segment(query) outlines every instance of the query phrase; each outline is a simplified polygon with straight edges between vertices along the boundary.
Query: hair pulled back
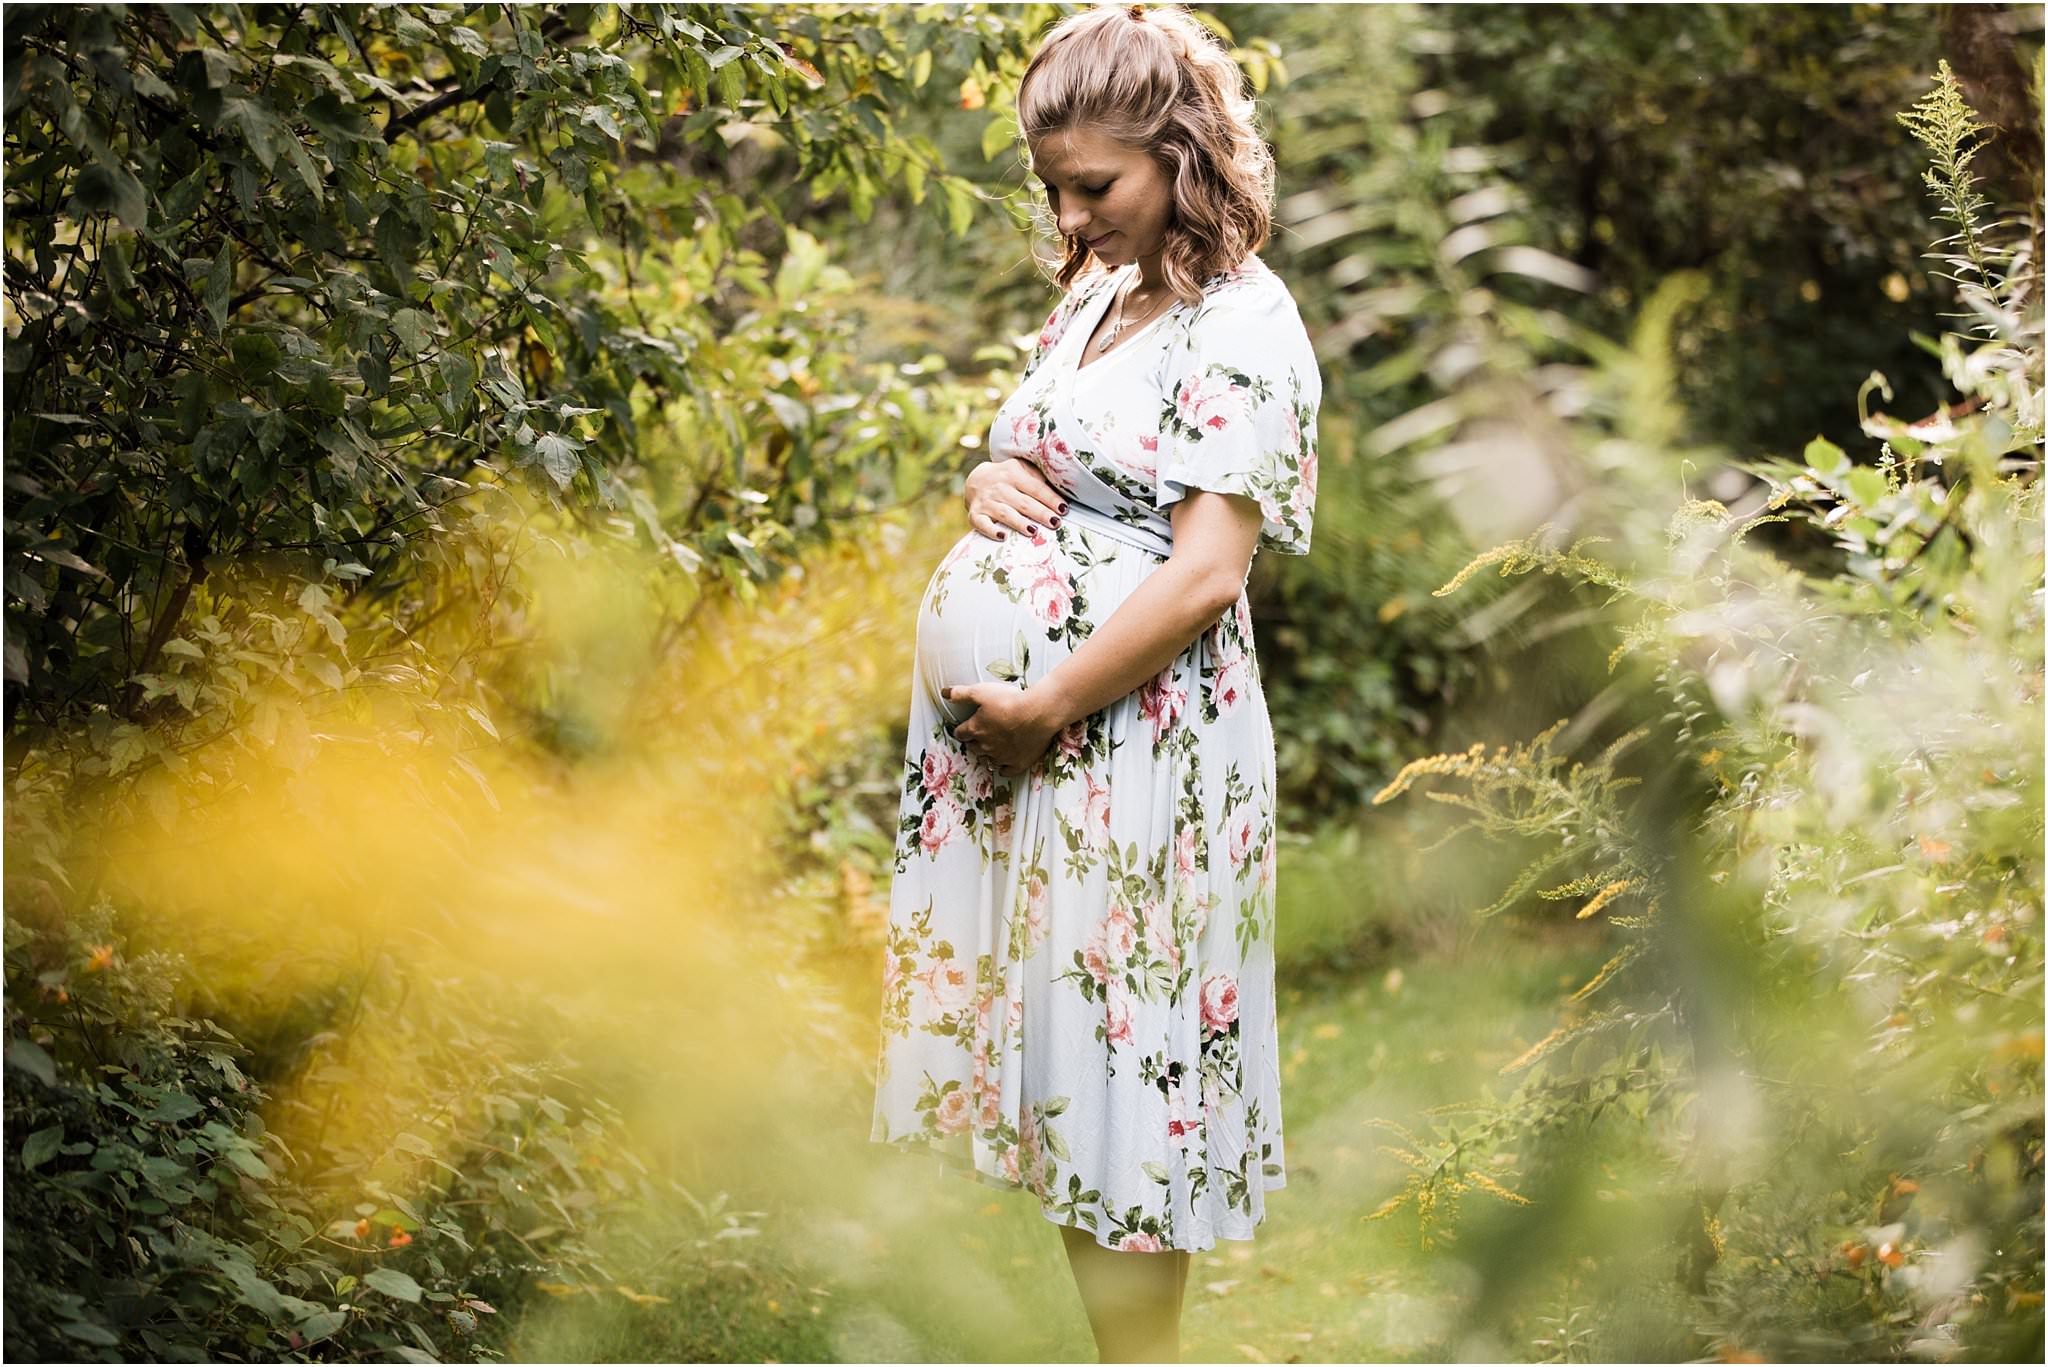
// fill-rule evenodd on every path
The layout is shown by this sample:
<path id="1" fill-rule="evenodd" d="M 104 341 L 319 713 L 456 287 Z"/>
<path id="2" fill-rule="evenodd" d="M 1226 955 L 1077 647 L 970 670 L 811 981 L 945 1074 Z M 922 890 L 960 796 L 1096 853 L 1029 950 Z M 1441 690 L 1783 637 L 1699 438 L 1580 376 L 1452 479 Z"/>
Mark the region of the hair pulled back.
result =
<path id="1" fill-rule="evenodd" d="M 1192 303 L 1211 274 L 1233 268 L 1269 239 L 1275 167 L 1271 150 L 1256 126 L 1256 108 L 1235 62 L 1207 28 L 1181 5 L 1103 4 L 1068 16 L 1046 34 L 1020 81 L 1016 102 L 1020 130 L 1029 150 L 1051 135 L 1079 127 L 1096 131 L 1150 155 L 1169 181 L 1172 202 L 1161 260 L 1165 283 L 1175 294 Z M 1052 234 L 1063 238 L 1064 255 L 1053 267 L 1059 287 L 1068 290 L 1094 257 L 1083 240 L 1061 234 L 1055 223 Z"/>

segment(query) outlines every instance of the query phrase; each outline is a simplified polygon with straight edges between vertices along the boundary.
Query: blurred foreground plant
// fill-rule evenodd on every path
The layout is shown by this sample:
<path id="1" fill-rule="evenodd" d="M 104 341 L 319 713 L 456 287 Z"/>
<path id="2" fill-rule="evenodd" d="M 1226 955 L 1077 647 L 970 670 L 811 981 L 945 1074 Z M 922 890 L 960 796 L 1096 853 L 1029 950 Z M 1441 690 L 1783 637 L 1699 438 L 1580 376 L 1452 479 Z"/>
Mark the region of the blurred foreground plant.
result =
<path id="1" fill-rule="evenodd" d="M 1745 511 L 1686 495 L 1653 540 L 1641 534 L 1644 509 L 1667 468 L 1668 398 L 1656 381 L 1665 318 L 1692 283 L 1677 276 L 1652 304 L 1607 406 L 1620 431 L 1587 438 L 1600 465 L 1638 464 L 1611 499 L 1575 498 L 1572 516 L 1622 533 L 1617 555 L 1597 560 L 1553 522 L 1484 554 L 1437 592 L 1450 594 L 1487 566 L 1506 576 L 1542 571 L 1600 591 L 1622 621 L 1608 670 L 1629 669 L 1583 713 L 1521 744 L 1435 756 L 1408 765 L 1374 800 L 1387 802 L 1429 776 L 1459 779 L 1461 791 L 1424 794 L 1471 813 L 1457 830 L 1542 843 L 1536 859 L 1483 915 L 1536 895 L 1613 925 L 1621 944 L 1568 999 L 1559 1025 L 1500 1070 L 1527 1073 L 1506 1103 L 1452 1108 L 1423 1136 L 1388 1120 L 1413 1175 L 1371 1218 L 1412 1207 L 1427 1237 L 1471 1190 L 1519 1203 L 1569 1198 L 1576 1143 L 1610 1107 L 1638 1122 L 1659 1160 L 1643 1199 L 1673 1234 L 1681 1282 L 1699 1298 L 1698 1332 L 1722 1355 L 2023 1358 L 2041 1335 L 2042 1023 L 2042 325 L 2031 228 L 1979 223 L 1966 168 L 1976 126 L 1945 63 L 1907 124 L 1931 151 L 1930 186 L 1964 225 L 1948 263 L 1985 337 L 1924 342 L 1967 402 L 1917 424 L 1865 413 L 1880 458 L 1865 466 L 1820 439 L 1799 460 L 1738 462 L 1764 486 Z M 1776 521 L 1830 547 L 1797 569 L 1744 539 Z M 1611 716 L 1641 713 L 1589 763 L 1571 758 Z M 1517 1150 L 1539 1153 L 1531 1187 L 1510 1189 Z M 1552 442 L 1568 455 L 1590 421 Z M 1642 773 L 1615 770 L 1634 747 Z"/>

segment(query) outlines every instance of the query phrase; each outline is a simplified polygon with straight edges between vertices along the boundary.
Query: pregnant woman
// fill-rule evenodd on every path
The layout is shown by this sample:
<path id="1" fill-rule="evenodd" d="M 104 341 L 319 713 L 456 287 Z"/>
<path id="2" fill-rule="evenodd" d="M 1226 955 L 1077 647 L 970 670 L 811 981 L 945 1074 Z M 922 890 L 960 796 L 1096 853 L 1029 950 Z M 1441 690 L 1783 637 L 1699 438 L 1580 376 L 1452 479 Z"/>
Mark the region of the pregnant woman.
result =
<path id="1" fill-rule="evenodd" d="M 970 531 L 945 555 L 921 600 L 887 950 L 873 1140 L 927 1150 L 968 1177 L 1030 1192 L 1061 1232 L 1104 1361 L 1174 1360 L 1189 1253 L 1253 1236 L 1269 1190 L 1285 1185 L 1274 986 L 1275 760 L 1244 585 L 1256 549 L 1307 553 L 1317 479 L 1316 422 L 1322 381 L 1290 292 L 1255 253 L 1269 232 L 1273 166 L 1232 60 L 1184 10 L 1117 5 L 1076 13 L 1049 33 L 1020 81 L 1018 119 L 1066 250 L 1056 274 L 1064 287 L 991 431 L 989 460 L 969 480 Z"/>

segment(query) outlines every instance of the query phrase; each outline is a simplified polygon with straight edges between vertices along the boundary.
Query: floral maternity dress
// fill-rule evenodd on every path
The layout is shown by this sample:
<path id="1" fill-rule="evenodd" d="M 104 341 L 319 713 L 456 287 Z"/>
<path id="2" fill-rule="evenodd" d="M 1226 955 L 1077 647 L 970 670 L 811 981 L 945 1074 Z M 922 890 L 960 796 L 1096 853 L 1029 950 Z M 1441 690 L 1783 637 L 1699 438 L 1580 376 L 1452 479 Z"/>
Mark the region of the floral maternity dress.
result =
<path id="1" fill-rule="evenodd" d="M 1316 422 L 1322 384 L 1308 337 L 1285 284 L 1254 254 L 1084 368 L 1079 353 L 1134 266 L 1085 276 L 1051 313 L 990 435 L 991 459 L 1033 459 L 1070 505 L 1059 527 L 994 539 L 971 530 L 943 557 L 920 604 L 881 1013 L 882 1035 L 871 1139 L 925 1150 L 968 1177 L 1033 1192 L 1048 1220 L 1089 1229 L 1099 1244 L 1124 1250 L 1213 1249 L 1218 1238 L 1248 1240 L 1265 1215 L 1265 1192 L 1285 1185 L 1274 981 L 1275 819 L 1273 743 L 1245 596 L 1135 692 L 1066 728 L 1029 774 L 1006 778 L 952 735 L 974 705 L 939 698 L 945 685 L 998 678 L 1029 688 L 1083 642 L 1172 551 L 1171 504 L 1196 488 L 1251 496 L 1264 512 L 1258 546 L 1289 554 L 1308 552 L 1317 479 Z"/>

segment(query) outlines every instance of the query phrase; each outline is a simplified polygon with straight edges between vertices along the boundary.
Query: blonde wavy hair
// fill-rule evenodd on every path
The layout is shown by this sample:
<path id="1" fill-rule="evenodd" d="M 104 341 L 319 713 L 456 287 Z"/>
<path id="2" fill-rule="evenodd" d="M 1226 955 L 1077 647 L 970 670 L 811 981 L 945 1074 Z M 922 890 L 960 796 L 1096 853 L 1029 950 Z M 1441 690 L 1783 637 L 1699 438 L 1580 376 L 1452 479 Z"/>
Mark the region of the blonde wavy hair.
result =
<path id="1" fill-rule="evenodd" d="M 1257 127 L 1256 110 L 1237 65 L 1210 31 L 1182 5 L 1102 4 L 1069 16 L 1048 31 L 1021 78 L 1016 97 L 1018 124 L 1028 152 L 1051 135 L 1081 126 L 1148 153 L 1168 178 L 1172 202 L 1161 260 L 1165 283 L 1182 301 L 1195 302 L 1210 275 L 1233 268 L 1267 241 L 1271 231 L 1275 169 L 1272 151 Z M 1065 291 L 1095 260 L 1085 241 L 1060 234 L 1055 221 L 1049 236 L 1063 239 L 1064 255 L 1056 261 L 1040 260 Z"/>

